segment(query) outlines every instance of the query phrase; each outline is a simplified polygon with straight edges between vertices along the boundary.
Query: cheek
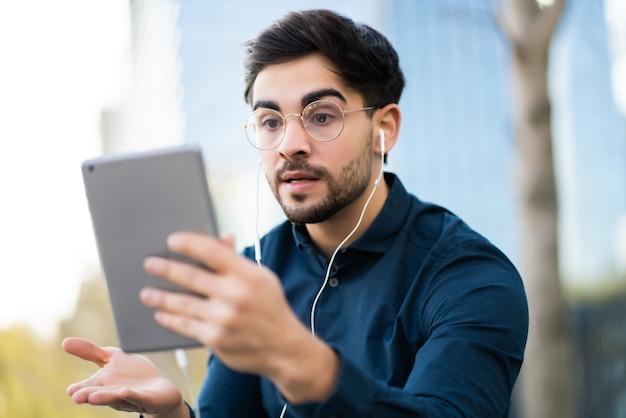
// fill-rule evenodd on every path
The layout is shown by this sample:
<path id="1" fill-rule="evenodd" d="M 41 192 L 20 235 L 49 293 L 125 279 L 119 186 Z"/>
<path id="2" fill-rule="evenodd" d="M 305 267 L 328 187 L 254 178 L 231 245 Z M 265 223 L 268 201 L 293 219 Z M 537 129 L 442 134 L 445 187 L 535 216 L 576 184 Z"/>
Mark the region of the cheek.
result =
<path id="1" fill-rule="evenodd" d="M 269 152 L 262 152 L 260 155 L 260 159 L 259 176 L 265 176 L 272 185 L 274 183 L 275 173 L 277 168 L 278 160 L 273 153 Z"/>
<path id="2" fill-rule="evenodd" d="M 270 151 L 261 151 L 259 154 L 259 160 L 265 173 L 270 173 L 276 165 L 278 160 L 277 153 Z"/>
<path id="3" fill-rule="evenodd" d="M 363 155 L 364 150 L 362 149 L 363 145 L 357 143 L 346 141 L 342 142 L 328 143 L 329 146 L 324 149 L 322 153 L 320 153 L 321 160 L 326 167 L 335 172 L 334 168 L 338 169 L 354 159 L 359 158 Z"/>

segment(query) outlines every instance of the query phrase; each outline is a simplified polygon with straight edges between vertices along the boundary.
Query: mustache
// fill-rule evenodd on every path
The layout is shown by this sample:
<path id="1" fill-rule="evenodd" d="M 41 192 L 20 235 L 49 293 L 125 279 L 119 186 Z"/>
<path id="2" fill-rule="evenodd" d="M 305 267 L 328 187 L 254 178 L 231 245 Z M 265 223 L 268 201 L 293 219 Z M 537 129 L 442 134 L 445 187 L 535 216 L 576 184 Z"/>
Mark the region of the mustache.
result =
<path id="1" fill-rule="evenodd" d="M 310 175 L 314 177 L 320 178 L 328 176 L 328 172 L 325 168 L 321 167 L 313 166 L 309 164 L 304 160 L 299 159 L 297 160 L 286 161 L 277 171 L 275 175 L 276 180 L 280 181 L 284 173 L 290 171 L 298 171 L 303 172 Z"/>

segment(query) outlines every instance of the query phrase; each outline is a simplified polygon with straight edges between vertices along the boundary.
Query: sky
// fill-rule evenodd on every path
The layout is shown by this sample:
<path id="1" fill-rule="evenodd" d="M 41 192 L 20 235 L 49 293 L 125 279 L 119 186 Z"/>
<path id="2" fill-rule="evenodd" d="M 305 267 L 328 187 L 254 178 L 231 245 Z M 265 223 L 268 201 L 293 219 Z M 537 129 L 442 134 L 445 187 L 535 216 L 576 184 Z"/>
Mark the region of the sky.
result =
<path id="1" fill-rule="evenodd" d="M 610 48 L 610 52 L 613 60 L 612 73 L 612 81 L 614 89 L 615 101 L 622 115 L 626 116 L 626 1 L 622 0 L 605 0 L 605 15 L 610 28 L 609 32 Z M 622 271 L 626 271 L 626 214 L 624 214 L 618 224 L 615 238 L 616 258 Z"/>
<path id="2" fill-rule="evenodd" d="M 614 85 L 615 97 L 616 102 L 622 114 L 626 115 L 626 1 L 622 0 L 605 0 L 605 15 L 611 29 L 609 34 L 609 38 L 611 43 L 611 50 L 614 60 L 612 72 L 612 80 Z"/>
<path id="3" fill-rule="evenodd" d="M 99 119 L 101 108 L 117 101 L 125 78 L 125 59 L 128 53 L 129 26 L 126 0 L 60 0 L 53 2 L 42 0 L 0 1 L 0 138 L 2 145 L 0 153 L 0 189 L 2 196 L 0 211 L 0 259 L 2 270 L 0 281 L 0 330 L 14 323 L 29 323 L 39 334 L 50 335 L 55 332 L 57 321 L 73 312 L 80 281 L 87 275 L 99 271 L 97 257 L 80 172 L 80 162 L 100 153 Z"/>

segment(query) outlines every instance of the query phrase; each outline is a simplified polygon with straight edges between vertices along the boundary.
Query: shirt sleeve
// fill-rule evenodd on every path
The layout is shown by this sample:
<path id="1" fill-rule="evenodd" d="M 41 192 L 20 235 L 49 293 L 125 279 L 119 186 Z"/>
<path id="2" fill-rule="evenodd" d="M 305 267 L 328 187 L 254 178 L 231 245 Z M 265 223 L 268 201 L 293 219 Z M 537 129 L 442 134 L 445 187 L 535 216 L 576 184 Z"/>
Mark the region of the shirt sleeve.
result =
<path id="1" fill-rule="evenodd" d="M 259 377 L 234 371 L 223 365 L 213 354 L 210 359 L 206 377 L 198 398 L 198 404 L 201 418 L 230 418 L 234 417 L 249 418 L 269 418 L 263 409 L 259 385 Z"/>
<path id="2" fill-rule="evenodd" d="M 340 376 L 336 390 L 326 402 L 289 405 L 288 410 L 292 417 L 376 417 L 397 418 L 420 417 L 455 417 L 496 418 L 508 416 L 511 392 L 521 366 L 527 333 L 528 319 L 526 299 L 521 280 L 512 265 L 495 251 L 491 251 L 481 243 L 466 243 L 462 248 L 451 248 L 433 267 L 428 286 L 420 289 L 421 299 L 416 302 L 414 312 L 416 333 L 426 336 L 416 355 L 407 380 L 401 387 L 396 387 L 372 377 L 369 372 L 343 355 L 340 347 L 333 347 L 341 358 Z"/>

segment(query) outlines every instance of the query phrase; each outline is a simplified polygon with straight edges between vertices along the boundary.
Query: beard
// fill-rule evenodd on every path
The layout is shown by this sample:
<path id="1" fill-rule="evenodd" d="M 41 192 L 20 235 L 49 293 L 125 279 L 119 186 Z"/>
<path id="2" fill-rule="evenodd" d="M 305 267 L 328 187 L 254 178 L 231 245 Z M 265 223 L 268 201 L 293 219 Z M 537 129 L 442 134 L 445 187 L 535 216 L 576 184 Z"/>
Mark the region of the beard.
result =
<path id="1" fill-rule="evenodd" d="M 275 197 L 289 221 L 296 224 L 306 224 L 322 222 L 328 219 L 363 195 L 369 185 L 372 173 L 372 154 L 366 146 L 362 155 L 351 161 L 343 167 L 337 178 L 333 177 L 326 168 L 309 165 L 306 160 L 298 159 L 286 162 L 282 168 L 276 173 L 274 185 L 270 181 L 270 186 Z M 296 207 L 286 205 L 278 192 L 278 186 L 281 173 L 287 171 L 302 171 L 313 175 L 321 181 L 325 181 L 328 189 L 327 194 L 319 203 Z M 298 202 L 303 202 L 308 196 L 295 194 L 290 197 Z"/>

